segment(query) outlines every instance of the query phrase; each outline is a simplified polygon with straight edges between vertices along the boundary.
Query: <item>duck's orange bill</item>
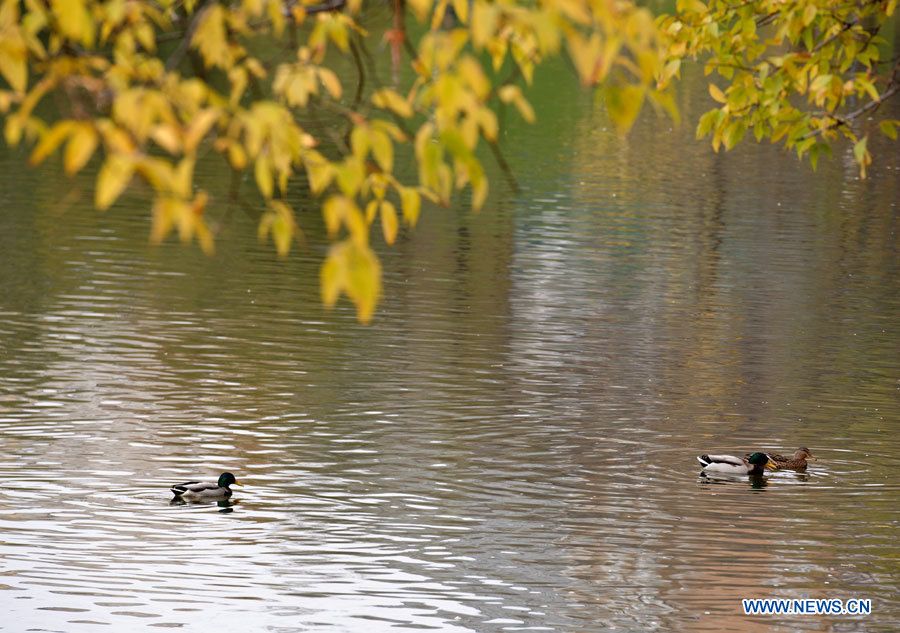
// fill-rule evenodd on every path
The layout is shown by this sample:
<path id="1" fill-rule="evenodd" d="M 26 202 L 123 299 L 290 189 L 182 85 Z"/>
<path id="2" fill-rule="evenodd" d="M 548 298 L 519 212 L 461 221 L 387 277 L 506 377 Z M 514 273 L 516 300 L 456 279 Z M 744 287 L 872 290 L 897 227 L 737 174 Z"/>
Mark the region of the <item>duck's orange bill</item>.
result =
<path id="1" fill-rule="evenodd" d="M 778 468 L 773 461 L 769 460 L 766 464 L 765 468 L 767 469 L 774 470 L 778 470 Z"/>
<path id="2" fill-rule="evenodd" d="M 241 486 L 243 485 L 239 482 L 240 481 L 235 480 L 232 485 Z"/>

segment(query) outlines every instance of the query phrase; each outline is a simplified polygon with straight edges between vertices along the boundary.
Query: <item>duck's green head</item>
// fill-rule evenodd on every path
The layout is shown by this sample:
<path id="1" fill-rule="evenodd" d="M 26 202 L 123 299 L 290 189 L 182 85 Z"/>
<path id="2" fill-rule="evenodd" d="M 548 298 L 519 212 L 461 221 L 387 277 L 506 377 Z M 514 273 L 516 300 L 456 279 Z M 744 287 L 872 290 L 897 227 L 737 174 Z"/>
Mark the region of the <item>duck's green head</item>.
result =
<path id="1" fill-rule="evenodd" d="M 220 475 L 218 482 L 218 486 L 221 487 L 226 488 L 232 485 L 236 485 L 240 486 L 241 484 L 238 482 L 233 474 L 229 472 L 225 472 Z"/>
<path id="2" fill-rule="evenodd" d="M 747 462 L 754 465 L 765 465 L 769 460 L 768 456 L 764 453 L 759 452 L 755 452 L 747 458 Z"/>

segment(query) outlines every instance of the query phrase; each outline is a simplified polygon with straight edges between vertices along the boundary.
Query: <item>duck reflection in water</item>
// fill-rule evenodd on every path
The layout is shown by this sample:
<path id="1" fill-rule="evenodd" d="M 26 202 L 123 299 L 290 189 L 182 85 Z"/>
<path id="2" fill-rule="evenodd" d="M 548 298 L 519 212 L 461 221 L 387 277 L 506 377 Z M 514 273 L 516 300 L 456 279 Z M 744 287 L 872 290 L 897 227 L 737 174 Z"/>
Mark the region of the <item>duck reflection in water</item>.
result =
<path id="1" fill-rule="evenodd" d="M 741 478 L 722 476 L 718 477 L 701 471 L 699 478 L 702 484 L 725 485 L 744 480 Z M 768 478 L 761 474 L 748 474 L 747 478 L 752 489 L 759 490 L 766 488 L 769 484 Z"/>
<path id="2" fill-rule="evenodd" d="M 200 505 L 211 505 L 213 500 L 186 500 L 180 497 L 175 497 L 169 501 L 169 506 L 180 506 L 189 505 L 193 506 Z M 234 507 L 240 503 L 240 500 L 236 499 L 221 499 L 214 502 L 219 508 L 219 513 L 230 513 L 234 511 Z"/>

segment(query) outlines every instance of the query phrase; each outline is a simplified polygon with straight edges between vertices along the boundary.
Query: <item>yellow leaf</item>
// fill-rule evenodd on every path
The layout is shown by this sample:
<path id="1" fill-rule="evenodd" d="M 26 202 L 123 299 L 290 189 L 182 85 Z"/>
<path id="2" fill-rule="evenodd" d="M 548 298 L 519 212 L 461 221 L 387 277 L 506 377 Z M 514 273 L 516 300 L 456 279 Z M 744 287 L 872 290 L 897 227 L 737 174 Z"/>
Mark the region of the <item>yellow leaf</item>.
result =
<path id="1" fill-rule="evenodd" d="M 369 130 L 365 124 L 358 124 L 352 129 L 350 137 L 351 145 L 351 149 L 353 156 L 360 160 L 365 159 L 370 146 Z"/>
<path id="2" fill-rule="evenodd" d="M 348 156 L 344 161 L 336 166 L 336 177 L 337 183 L 341 190 L 344 194 L 351 197 L 356 195 L 360 188 L 365 177 L 365 169 L 363 161 L 353 156 Z"/>
<path id="3" fill-rule="evenodd" d="M 368 323 L 371 319 L 381 293 L 381 268 L 378 258 L 369 246 L 350 243 L 348 259 L 348 281 L 346 289 L 347 294 L 357 307 L 357 319 L 364 324 Z"/>
<path id="4" fill-rule="evenodd" d="M 197 218 L 194 229 L 198 242 L 205 255 L 210 256 L 214 254 L 215 250 L 215 246 L 213 236 L 206 223 L 202 218 Z"/>
<path id="5" fill-rule="evenodd" d="M 276 247 L 276 251 L 280 257 L 286 256 L 289 252 L 292 243 L 298 231 L 294 212 L 286 203 L 276 200 L 270 200 L 269 205 L 271 210 L 268 214 L 270 217 L 270 228 L 273 240 Z"/>
<path id="6" fill-rule="evenodd" d="M 384 238 L 387 244 L 392 245 L 396 239 L 399 226 L 398 216 L 394 205 L 388 201 L 382 201 L 380 206 L 382 230 Z"/>
<path id="7" fill-rule="evenodd" d="M 336 74 L 328 68 L 318 68 L 317 71 L 320 81 L 331 96 L 335 99 L 340 99 L 342 92 L 342 86 Z"/>
<path id="8" fill-rule="evenodd" d="M 47 132 L 43 136 L 33 151 L 29 159 L 30 165 L 35 165 L 39 164 L 48 156 L 55 151 L 58 146 L 71 134 L 76 123 L 70 120 L 66 120 L 57 123 Z"/>
<path id="9" fill-rule="evenodd" d="M 369 225 L 373 222 L 377 214 L 379 204 L 379 200 L 372 200 L 366 204 L 365 215 L 366 221 Z"/>
<path id="10" fill-rule="evenodd" d="M 195 161 L 194 157 L 185 157 L 177 165 L 173 173 L 173 180 L 172 185 L 173 193 L 175 193 L 183 198 L 188 198 L 191 193 L 193 182 L 193 176 Z"/>
<path id="11" fill-rule="evenodd" d="M 64 156 L 64 168 L 67 174 L 72 175 L 78 171 L 83 167 L 93 154 L 98 144 L 99 138 L 95 128 L 90 123 L 77 123 L 75 126 L 67 144 Z"/>
<path id="12" fill-rule="evenodd" d="M 391 172 L 393 165 L 393 146 L 388 136 L 385 132 L 378 130 L 373 130 L 370 134 L 369 138 L 373 156 L 380 167 L 386 172 Z"/>
<path id="13" fill-rule="evenodd" d="M 339 196 L 332 196 L 325 201 L 322 207 L 323 216 L 325 221 L 326 230 L 329 237 L 335 237 L 341 225 L 344 212 L 343 207 L 346 203 L 344 198 Z"/>
<path id="14" fill-rule="evenodd" d="M 403 217 L 410 226 L 415 226 L 419 218 L 421 206 L 421 197 L 418 191 L 413 188 L 407 187 L 401 187 L 400 194 Z"/>
<path id="15" fill-rule="evenodd" d="M 225 18 L 225 8 L 218 4 L 213 4 L 204 9 L 205 12 L 191 40 L 191 45 L 199 50 L 203 58 L 206 67 L 219 66 L 223 68 L 229 68 L 232 64 L 232 56 L 228 46 Z M 57 0 L 64 3 L 69 0 Z"/>
<path id="16" fill-rule="evenodd" d="M 320 284 L 322 300 L 327 307 L 331 307 L 336 303 L 344 284 L 344 264 L 341 258 L 340 259 L 333 249 L 328 255 L 320 270 Z"/>
<path id="17" fill-rule="evenodd" d="M 483 100 L 487 98 L 492 88 L 492 84 L 488 79 L 480 63 L 472 57 L 467 55 L 457 62 L 458 73 L 471 88 L 474 93 L 479 99 Z"/>
<path id="18" fill-rule="evenodd" d="M 157 198 L 154 202 L 152 213 L 152 220 L 150 240 L 152 244 L 158 244 L 162 242 L 172 229 L 174 225 L 175 214 L 172 205 L 171 199 L 167 198 Z"/>
<path id="19" fill-rule="evenodd" d="M 523 119 L 530 123 L 535 122 L 535 116 L 533 108 L 523 96 L 519 87 L 515 85 L 509 84 L 504 86 L 500 89 L 498 94 L 502 102 L 507 103 L 512 103 L 519 112 Z"/>
<path id="20" fill-rule="evenodd" d="M 208 108 L 201 111 L 194 116 L 185 134 L 184 141 L 184 149 L 185 153 L 193 153 L 196 149 L 198 144 L 218 119 L 219 115 L 219 111 L 215 108 Z"/>
<path id="21" fill-rule="evenodd" d="M 0 31 L 0 73 L 14 90 L 20 93 L 25 91 L 27 87 L 28 68 L 27 61 L 27 51 L 25 42 L 19 34 L 18 29 L 8 29 L 4 32 Z"/>
<path id="22" fill-rule="evenodd" d="M 315 194 L 321 193 L 331 182 L 334 176 L 335 171 L 333 165 L 323 156 L 317 152 L 306 152 L 304 163 L 306 169 L 311 191 Z"/>
<path id="23" fill-rule="evenodd" d="M 497 5 L 488 3 L 484 0 L 475 0 L 473 8 L 471 23 L 472 42 L 476 49 L 480 49 L 484 47 L 494 35 L 500 15 L 500 11 Z"/>
<path id="24" fill-rule="evenodd" d="M 384 132 L 396 142 L 404 142 L 407 140 L 405 135 L 399 127 L 393 123 L 379 119 L 373 119 L 370 123 L 373 128 Z"/>
<path id="25" fill-rule="evenodd" d="M 470 0 L 452 0 L 452 4 L 455 12 L 460 23 L 464 25 L 468 23 L 469 19 L 468 12 Z"/>
<path id="26" fill-rule="evenodd" d="M 161 124 L 154 127 L 150 133 L 150 137 L 161 147 L 171 154 L 176 154 L 180 152 L 181 148 L 181 142 L 178 130 L 174 126 L 167 124 Z"/>
<path id="27" fill-rule="evenodd" d="M 588 40 L 577 32 L 573 32 L 568 35 L 567 43 L 570 56 L 583 85 L 591 85 L 597 82 L 601 68 L 601 42 L 598 34 L 594 33 Z"/>
<path id="28" fill-rule="evenodd" d="M 325 23 L 325 28 L 329 37 L 341 51 L 345 53 L 349 51 L 349 39 L 348 18 L 342 14 L 320 13 L 318 16 L 320 21 Z"/>
<path id="29" fill-rule="evenodd" d="M 95 195 L 95 204 L 100 210 L 104 210 L 113 204 L 130 181 L 134 170 L 134 162 L 129 158 L 113 155 L 106 158 L 98 174 Z"/>
<path id="30" fill-rule="evenodd" d="M 610 118 L 621 135 L 629 131 L 641 109 L 645 95 L 645 91 L 641 86 L 629 85 L 622 86 L 610 85 L 605 89 L 605 100 Z"/>
<path id="31" fill-rule="evenodd" d="M 815 4 L 808 4 L 804 9 L 802 17 L 802 22 L 804 26 L 809 26 L 815 18 L 817 14 L 818 10 Z"/>
<path id="32" fill-rule="evenodd" d="M 727 99 L 725 95 L 719 87 L 714 84 L 710 83 L 709 86 L 709 93 L 712 98 L 716 101 L 723 104 L 727 103 Z"/>
<path id="33" fill-rule="evenodd" d="M 578 0 L 557 0 L 556 3 L 563 14 L 567 16 L 573 21 L 580 24 L 590 24 L 592 17 L 588 8 L 588 3 Z"/>
<path id="34" fill-rule="evenodd" d="M 368 323 L 371 319 L 381 293 L 381 266 L 373 251 L 368 246 L 349 241 L 345 241 L 332 246 L 320 271 L 320 280 L 323 303 L 329 307 L 333 306 L 342 292 L 346 294 L 356 306 L 358 320 L 363 323 Z"/>
<path id="35" fill-rule="evenodd" d="M 247 163 L 247 155 L 240 143 L 234 142 L 228 146 L 228 160 L 233 169 L 238 170 L 243 170 Z"/>
<path id="36" fill-rule="evenodd" d="M 285 24 L 285 20 L 282 11 L 283 4 L 281 0 L 269 0 L 267 8 L 268 8 L 268 15 L 271 22 L 273 31 L 276 37 L 281 37 Z"/>
<path id="37" fill-rule="evenodd" d="M 424 22 L 431 10 L 433 4 L 433 0 L 407 0 L 419 22 Z"/>
<path id="38" fill-rule="evenodd" d="M 95 24 L 83 0 L 51 0 L 51 6 L 60 32 L 66 37 L 89 47 L 93 45 L 95 33 Z"/>
<path id="39" fill-rule="evenodd" d="M 329 237 L 335 237 L 341 225 L 345 226 L 354 242 L 366 245 L 368 238 L 368 225 L 362 213 L 351 198 L 339 195 L 335 195 L 328 198 L 323 205 L 322 210 Z"/>
<path id="40" fill-rule="evenodd" d="M 265 156 L 259 156 L 256 160 L 254 174 L 257 185 L 262 195 L 268 199 L 272 197 L 274 189 L 274 178 L 272 173 L 271 162 L 269 158 Z"/>
<path id="41" fill-rule="evenodd" d="M 483 176 L 472 181 L 472 207 L 474 211 L 479 211 L 483 206 L 488 193 L 488 180 Z"/>
<path id="42" fill-rule="evenodd" d="M 385 88 L 378 91 L 373 94 L 372 99 L 373 104 L 377 107 L 390 110 L 404 118 L 408 118 L 412 116 L 412 108 L 408 101 L 395 91 L 389 88 Z"/>
<path id="43" fill-rule="evenodd" d="M 174 188 L 174 181 L 173 166 L 167 161 L 163 159 L 147 156 L 145 156 L 134 162 L 134 171 L 143 178 L 152 188 L 158 192 L 172 193 Z"/>
<path id="44" fill-rule="evenodd" d="M 145 50 L 151 53 L 155 52 L 156 48 L 156 42 L 153 28 L 150 23 L 145 22 L 139 24 L 134 27 L 135 33 L 137 39 Z"/>

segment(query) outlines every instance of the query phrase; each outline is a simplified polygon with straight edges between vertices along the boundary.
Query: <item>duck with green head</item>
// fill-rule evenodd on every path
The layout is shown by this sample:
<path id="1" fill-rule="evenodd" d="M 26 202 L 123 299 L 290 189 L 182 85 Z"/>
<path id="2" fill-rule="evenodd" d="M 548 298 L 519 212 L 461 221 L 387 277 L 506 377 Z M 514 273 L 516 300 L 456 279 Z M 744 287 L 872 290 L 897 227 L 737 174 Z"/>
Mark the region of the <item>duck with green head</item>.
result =
<path id="1" fill-rule="evenodd" d="M 728 455 L 715 455 L 705 454 L 700 456 L 696 459 L 701 463 L 703 472 L 737 475 L 761 475 L 764 471 L 769 459 L 765 453 L 756 452 L 744 458 Z"/>
<path id="2" fill-rule="evenodd" d="M 217 483 L 202 482 L 194 481 L 173 485 L 170 489 L 176 498 L 183 499 L 188 501 L 207 500 L 218 500 L 230 498 L 232 494 L 231 485 L 241 485 L 232 473 L 228 472 L 224 472 L 219 477 Z"/>

